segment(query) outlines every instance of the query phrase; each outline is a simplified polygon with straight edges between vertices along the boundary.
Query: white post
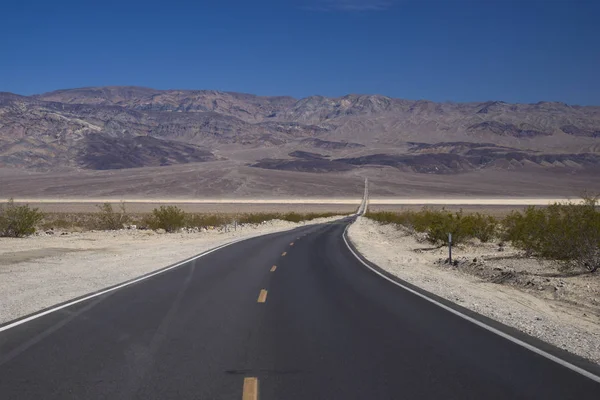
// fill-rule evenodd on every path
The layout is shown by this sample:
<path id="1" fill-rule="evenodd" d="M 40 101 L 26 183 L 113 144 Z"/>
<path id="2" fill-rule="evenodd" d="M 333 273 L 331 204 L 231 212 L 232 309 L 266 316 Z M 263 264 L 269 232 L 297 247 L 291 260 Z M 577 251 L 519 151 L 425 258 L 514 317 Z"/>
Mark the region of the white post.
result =
<path id="1" fill-rule="evenodd" d="M 449 263 L 451 266 L 452 262 L 452 233 L 448 233 L 449 252 Z"/>

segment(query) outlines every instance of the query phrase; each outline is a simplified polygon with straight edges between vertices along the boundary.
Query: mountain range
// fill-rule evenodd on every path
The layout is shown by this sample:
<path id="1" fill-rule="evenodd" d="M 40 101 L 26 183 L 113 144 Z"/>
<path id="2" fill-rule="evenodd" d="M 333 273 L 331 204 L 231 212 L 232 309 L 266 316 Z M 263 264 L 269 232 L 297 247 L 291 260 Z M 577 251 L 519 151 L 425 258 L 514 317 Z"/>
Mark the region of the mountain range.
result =
<path id="1" fill-rule="evenodd" d="M 159 90 L 137 87 L 96 87 L 62 90 L 31 96 L 0 92 L 0 168 L 3 176 L 29 176 L 43 174 L 75 175 L 95 171 L 153 168 L 186 165 L 199 171 L 227 170 L 237 178 L 228 188 L 216 190 L 220 194 L 235 193 L 245 176 L 260 174 L 257 170 L 302 174 L 342 177 L 381 175 L 423 177 L 437 174 L 451 181 L 457 175 L 472 174 L 498 176 L 506 172 L 559 178 L 570 176 L 588 177 L 591 188 L 600 188 L 600 107 L 570 105 L 554 102 L 541 102 L 533 104 L 511 104 L 500 101 L 461 103 L 404 100 L 378 95 L 349 95 L 337 98 L 313 96 L 298 100 L 291 97 L 269 97 L 238 93 L 200 90 Z M 570 191 L 578 190 L 566 182 Z"/>

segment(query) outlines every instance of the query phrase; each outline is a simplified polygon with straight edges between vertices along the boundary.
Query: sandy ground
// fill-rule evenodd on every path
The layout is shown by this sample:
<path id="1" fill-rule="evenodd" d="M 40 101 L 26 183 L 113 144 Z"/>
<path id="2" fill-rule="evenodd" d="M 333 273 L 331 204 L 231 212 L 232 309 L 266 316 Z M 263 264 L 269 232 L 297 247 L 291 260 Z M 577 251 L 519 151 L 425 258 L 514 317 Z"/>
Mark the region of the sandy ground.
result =
<path id="1" fill-rule="evenodd" d="M 212 230 L 194 233 L 159 234 L 148 230 L 130 230 L 76 233 L 36 236 L 20 239 L 0 238 L 0 324 L 56 304 L 130 279 L 188 258 L 219 245 L 238 239 L 291 229 L 303 225 L 284 221 L 269 221 L 262 224 L 241 226 L 235 231 Z M 314 219 L 306 224 L 324 223 L 338 218 Z"/>
<path id="2" fill-rule="evenodd" d="M 569 168 L 549 168 L 487 169 L 455 174 L 432 174 L 408 172 L 391 167 L 366 166 L 342 173 L 320 173 L 270 170 L 246 166 L 248 161 L 225 160 L 220 161 L 157 167 L 132 168 L 123 170 L 40 172 L 0 167 L 0 198 L 41 199 L 111 199 L 118 200 L 151 199 L 155 201 L 170 199 L 176 201 L 192 199 L 277 199 L 353 199 L 357 201 L 361 198 L 365 176 L 369 178 L 371 197 L 384 199 L 405 198 L 413 199 L 426 198 L 459 198 L 463 197 L 488 198 L 531 198 L 576 196 L 586 190 L 592 193 L 600 191 L 600 175 L 595 171 L 578 171 L 574 174 Z"/>
<path id="3" fill-rule="evenodd" d="M 447 248 L 434 248 L 417 235 L 412 235 L 391 225 L 382 225 L 361 216 L 349 229 L 349 238 L 365 257 L 387 271 L 413 284 L 472 310 L 600 364 L 600 276 L 582 275 L 571 275 L 560 272 L 556 263 L 523 257 L 509 246 L 503 246 L 501 252 L 498 244 L 479 244 L 475 242 L 454 248 L 454 259 L 458 261 L 458 266 L 450 266 L 443 261 L 447 258 Z"/>

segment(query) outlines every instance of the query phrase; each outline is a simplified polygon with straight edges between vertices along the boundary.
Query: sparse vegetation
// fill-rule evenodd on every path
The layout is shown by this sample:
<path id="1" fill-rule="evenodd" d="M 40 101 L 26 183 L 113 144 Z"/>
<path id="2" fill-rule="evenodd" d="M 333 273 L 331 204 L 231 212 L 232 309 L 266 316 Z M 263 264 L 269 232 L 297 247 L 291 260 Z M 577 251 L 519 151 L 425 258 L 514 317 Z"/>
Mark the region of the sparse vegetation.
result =
<path id="1" fill-rule="evenodd" d="M 107 230 L 115 230 L 122 229 L 124 225 L 129 221 L 126 211 L 125 203 L 121 202 L 119 206 L 119 210 L 115 211 L 110 203 L 105 203 L 101 206 L 97 206 L 99 211 L 97 219 L 98 221 L 98 229 Z"/>
<path id="2" fill-rule="evenodd" d="M 296 212 L 280 213 L 252 213 L 238 214 L 216 213 L 186 213 L 177 207 L 165 206 L 156 209 L 151 213 L 128 213 L 123 202 L 117 210 L 109 202 L 97 207 L 98 212 L 92 213 L 88 212 L 78 213 L 57 212 L 44 214 L 43 219 L 38 225 L 43 231 L 55 230 L 68 231 L 117 230 L 133 225 L 140 229 L 164 229 L 169 232 L 174 232 L 181 228 L 193 228 L 204 229 L 216 228 L 233 224 L 235 220 L 239 225 L 248 224 L 258 224 L 272 220 L 281 220 L 293 222 L 309 221 L 314 219 L 335 216 L 340 214 L 331 212 L 317 213 L 300 213 Z"/>
<path id="3" fill-rule="evenodd" d="M 473 237 L 478 239 L 483 243 L 489 242 L 498 235 L 498 223 L 497 219 L 491 216 L 478 213 L 463 216 L 462 225 L 461 223 L 467 237 Z"/>
<path id="4" fill-rule="evenodd" d="M 477 238 L 483 242 L 487 242 L 495 236 L 497 222 L 493 217 L 480 214 L 474 214 L 464 215 L 462 211 L 453 213 L 444 209 L 440 210 L 436 210 L 428 208 L 423 208 L 420 212 L 408 211 L 397 213 L 387 212 L 367 213 L 367 217 L 382 223 L 391 223 L 404 226 L 409 229 L 418 232 L 426 233 L 426 238 L 431 244 L 448 245 L 448 233 L 452 233 L 452 241 L 457 244 L 471 238 Z"/>
<path id="5" fill-rule="evenodd" d="M 234 217 L 230 215 L 224 214 L 188 214 L 186 218 L 185 225 L 190 228 L 201 228 L 216 227 L 225 225 L 230 224 L 234 221 Z"/>
<path id="6" fill-rule="evenodd" d="M 570 203 L 556 203 L 544 208 L 529 207 L 522 212 L 513 212 L 503 220 L 504 239 L 509 240 L 517 247 L 532 255 L 562 261 L 565 269 L 582 268 L 591 272 L 597 271 L 600 267 L 600 211 L 597 207 L 598 197 L 587 197 L 582 204 Z"/>
<path id="7" fill-rule="evenodd" d="M 245 213 L 247 214 L 242 214 L 238 216 L 238 223 L 243 224 L 258 224 L 270 220 L 279 219 L 281 214 L 275 213 Z"/>
<path id="8" fill-rule="evenodd" d="M 11 198 L 5 206 L 0 205 L 0 236 L 7 237 L 15 237 L 15 238 L 27 236 L 35 233 L 37 224 L 39 224 L 43 218 L 43 214 L 36 208 L 32 208 L 28 205 L 16 205 Z"/>
<path id="9" fill-rule="evenodd" d="M 149 227 L 156 230 L 163 229 L 167 232 L 174 232 L 185 226 L 186 218 L 185 212 L 176 206 L 161 206 L 158 208 L 154 209 L 151 216 L 149 217 L 148 222 Z"/>
<path id="10" fill-rule="evenodd" d="M 280 220 L 297 223 L 304 221 L 310 221 L 319 218 L 326 218 L 339 215 L 341 214 L 331 212 L 319 213 L 305 213 L 289 212 L 287 213 L 255 213 L 243 214 L 238 217 L 238 223 L 245 224 L 256 224 L 271 220 Z"/>
<path id="11" fill-rule="evenodd" d="M 446 210 L 434 210 L 426 208 L 418 212 L 406 211 L 399 213 L 383 212 L 367 213 L 367 217 L 379 222 L 400 225 L 417 232 L 424 232 L 428 241 L 433 244 L 448 245 L 448 232 L 452 233 L 454 243 L 461 243 L 470 238 L 476 238 L 483 242 L 488 242 L 496 238 L 511 242 L 516 247 L 523 250 L 529 255 L 561 261 L 564 269 L 580 268 L 595 273 L 600 267 L 600 211 L 598 207 L 598 197 L 587 196 L 582 203 L 556 203 L 546 207 L 528 207 L 521 212 L 514 211 L 500 221 L 491 216 L 478 213 L 465 215 L 461 211 L 453 213 Z"/>

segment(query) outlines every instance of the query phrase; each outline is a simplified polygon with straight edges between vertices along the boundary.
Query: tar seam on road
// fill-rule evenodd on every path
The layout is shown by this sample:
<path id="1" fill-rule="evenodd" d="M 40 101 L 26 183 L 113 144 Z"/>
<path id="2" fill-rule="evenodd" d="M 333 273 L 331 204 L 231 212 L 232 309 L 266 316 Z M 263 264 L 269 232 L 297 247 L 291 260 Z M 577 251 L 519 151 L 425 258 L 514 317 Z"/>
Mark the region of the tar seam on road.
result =
<path id="1" fill-rule="evenodd" d="M 265 303 L 266 301 L 267 295 L 267 291 L 266 289 L 262 289 L 259 294 L 259 296 L 257 302 L 260 303 Z"/>
<path id="2" fill-rule="evenodd" d="M 596 382 L 600 383 L 600 377 L 584 369 L 570 363 L 562 359 L 523 341 L 506 333 L 458 311 L 433 299 L 406 286 L 388 277 L 376 270 L 366 263 L 357 255 L 349 244 L 346 237 L 350 223 L 343 232 L 342 237 L 347 247 L 354 256 L 357 259 L 370 270 L 385 279 L 401 288 L 430 302 L 486 330 L 512 342 L 569 369 L 582 375 Z"/>
<path id="3" fill-rule="evenodd" d="M 277 267 L 276 265 L 273 265 L 270 270 L 270 272 L 275 272 L 275 271 Z"/>
<path id="4" fill-rule="evenodd" d="M 244 379 L 242 400 L 258 400 L 258 379 L 255 377 L 246 377 Z"/>
<path id="5" fill-rule="evenodd" d="M 100 296 L 144 280 L 163 273 L 186 264 L 223 248 L 228 246 L 249 239 L 247 238 L 243 238 L 216 247 L 186 260 L 180 262 L 176 264 L 142 276 L 104 290 L 99 291 L 72 301 L 64 303 L 58 306 L 50 308 L 46 310 L 0 327 L 0 333 L 14 327 L 54 312 L 71 306 L 96 297 Z"/>
<path id="6" fill-rule="evenodd" d="M 282 256 L 286 256 L 287 252 L 284 252 L 280 255 Z"/>

